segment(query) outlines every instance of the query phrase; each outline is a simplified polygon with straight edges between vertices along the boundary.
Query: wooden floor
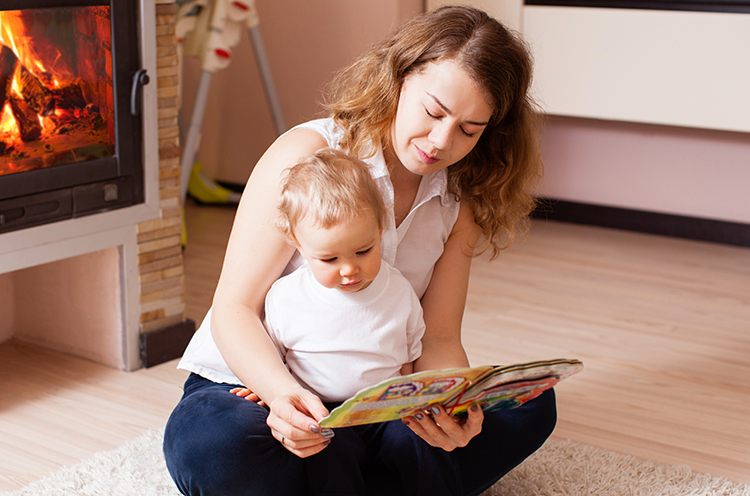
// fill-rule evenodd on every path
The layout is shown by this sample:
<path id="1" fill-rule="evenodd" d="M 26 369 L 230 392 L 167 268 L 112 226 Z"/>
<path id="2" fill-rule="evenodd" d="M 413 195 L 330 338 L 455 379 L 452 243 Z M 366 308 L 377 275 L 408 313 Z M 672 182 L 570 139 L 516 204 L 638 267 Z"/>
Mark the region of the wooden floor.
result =
<path id="1" fill-rule="evenodd" d="M 463 338 L 473 364 L 514 362 L 561 357 L 580 358 L 586 366 L 583 372 L 558 386 L 559 421 L 554 436 L 671 464 L 688 464 L 695 470 L 750 484 L 750 249 L 549 222 L 535 222 L 529 235 L 490 264 L 484 256 L 474 263 Z M 0 346 L 0 491 L 16 489 L 58 468 L 91 456 L 96 451 L 111 449 L 149 429 L 161 429 L 180 394 L 185 373 L 175 370 L 175 361 L 129 374 L 11 340 Z M 188 316 L 199 322 L 211 301 L 234 211 L 226 207 L 200 207 L 190 204 L 187 216 L 189 239 L 185 254 Z"/>

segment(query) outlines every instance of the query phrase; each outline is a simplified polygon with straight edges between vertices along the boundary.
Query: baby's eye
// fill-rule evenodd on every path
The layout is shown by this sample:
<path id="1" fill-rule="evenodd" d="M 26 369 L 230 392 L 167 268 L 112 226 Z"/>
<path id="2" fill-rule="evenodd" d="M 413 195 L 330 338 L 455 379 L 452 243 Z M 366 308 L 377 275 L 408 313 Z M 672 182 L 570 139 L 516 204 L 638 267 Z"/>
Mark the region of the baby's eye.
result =
<path id="1" fill-rule="evenodd" d="M 332 263 L 336 261 L 337 257 L 331 257 L 333 258 L 321 259 L 320 260 L 321 262 L 326 263 Z"/>
<path id="2" fill-rule="evenodd" d="M 372 248 L 368 248 L 368 249 L 360 251 L 357 252 L 357 255 L 364 255 L 368 253 L 372 250 Z"/>

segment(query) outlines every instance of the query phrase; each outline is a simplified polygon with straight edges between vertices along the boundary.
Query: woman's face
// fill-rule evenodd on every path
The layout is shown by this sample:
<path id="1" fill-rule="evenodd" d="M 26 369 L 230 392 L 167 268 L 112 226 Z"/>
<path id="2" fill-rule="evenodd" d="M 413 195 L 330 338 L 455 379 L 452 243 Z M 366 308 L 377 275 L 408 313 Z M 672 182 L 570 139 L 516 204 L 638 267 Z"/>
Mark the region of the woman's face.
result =
<path id="1" fill-rule="evenodd" d="M 475 146 L 491 117 L 492 109 L 480 87 L 452 59 L 429 64 L 420 72 L 407 77 L 402 86 L 396 117 L 391 130 L 392 151 L 401 163 L 408 171 L 421 176 L 443 169 L 465 157 Z"/>

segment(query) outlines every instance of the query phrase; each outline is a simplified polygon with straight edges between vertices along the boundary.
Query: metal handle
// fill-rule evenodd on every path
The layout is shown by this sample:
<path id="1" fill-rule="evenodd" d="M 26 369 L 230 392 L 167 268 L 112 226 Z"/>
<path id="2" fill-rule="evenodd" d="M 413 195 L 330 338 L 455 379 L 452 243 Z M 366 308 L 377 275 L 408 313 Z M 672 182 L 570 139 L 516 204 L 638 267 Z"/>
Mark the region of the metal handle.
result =
<path id="1" fill-rule="evenodd" d="M 150 83 L 150 78 L 147 73 L 147 69 L 141 69 L 136 72 L 133 78 L 131 90 L 131 113 L 134 117 L 140 114 L 140 107 L 138 104 L 138 92 L 139 88 L 146 85 Z"/>

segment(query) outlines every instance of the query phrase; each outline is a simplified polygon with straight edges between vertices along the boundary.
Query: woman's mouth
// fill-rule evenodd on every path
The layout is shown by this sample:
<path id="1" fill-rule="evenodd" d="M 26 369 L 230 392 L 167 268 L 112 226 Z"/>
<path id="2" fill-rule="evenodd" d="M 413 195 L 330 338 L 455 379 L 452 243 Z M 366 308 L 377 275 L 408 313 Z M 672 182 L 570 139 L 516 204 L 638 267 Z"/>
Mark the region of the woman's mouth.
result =
<path id="1" fill-rule="evenodd" d="M 420 161 L 427 165 L 432 165 L 438 162 L 440 159 L 426 153 L 419 148 L 420 147 L 415 146 L 416 149 L 419 157 Z"/>

